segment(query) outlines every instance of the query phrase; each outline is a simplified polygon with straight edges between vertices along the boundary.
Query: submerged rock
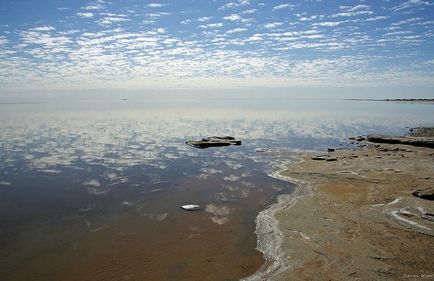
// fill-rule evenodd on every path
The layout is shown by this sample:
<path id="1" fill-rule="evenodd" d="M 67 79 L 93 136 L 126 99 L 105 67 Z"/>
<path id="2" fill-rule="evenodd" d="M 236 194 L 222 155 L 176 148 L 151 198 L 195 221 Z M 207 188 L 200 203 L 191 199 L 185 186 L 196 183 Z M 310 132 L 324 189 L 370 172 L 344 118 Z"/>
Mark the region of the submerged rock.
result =
<path id="1" fill-rule="evenodd" d="M 203 140 L 196 141 L 192 140 L 186 141 L 186 144 L 197 148 L 201 148 L 216 147 L 234 145 L 241 145 L 241 140 L 237 140 L 233 137 L 229 136 L 218 137 L 220 136 L 213 136 L 211 137 L 201 139 Z"/>

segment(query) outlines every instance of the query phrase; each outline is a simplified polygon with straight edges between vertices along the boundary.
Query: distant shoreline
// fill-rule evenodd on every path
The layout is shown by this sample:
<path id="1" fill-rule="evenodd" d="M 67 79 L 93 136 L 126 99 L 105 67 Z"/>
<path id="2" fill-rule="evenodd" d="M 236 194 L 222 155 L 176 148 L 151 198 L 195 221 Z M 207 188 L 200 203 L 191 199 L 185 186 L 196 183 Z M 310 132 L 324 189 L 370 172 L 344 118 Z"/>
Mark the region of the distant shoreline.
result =
<path id="1" fill-rule="evenodd" d="M 396 102 L 405 102 L 416 103 L 420 102 L 423 103 L 434 103 L 434 98 L 432 99 L 415 99 L 411 98 L 405 99 L 407 98 L 386 99 L 365 99 L 359 98 L 361 99 L 345 99 L 343 100 L 356 101 L 377 101 Z"/>

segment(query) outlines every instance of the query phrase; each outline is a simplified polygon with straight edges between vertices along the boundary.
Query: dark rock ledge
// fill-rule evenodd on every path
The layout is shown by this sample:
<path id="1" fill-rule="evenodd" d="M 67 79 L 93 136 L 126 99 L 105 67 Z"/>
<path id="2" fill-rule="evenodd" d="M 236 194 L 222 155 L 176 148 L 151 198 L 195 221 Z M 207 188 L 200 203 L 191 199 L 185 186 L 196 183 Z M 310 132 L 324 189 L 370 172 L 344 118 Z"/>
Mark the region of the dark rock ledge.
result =
<path id="1" fill-rule="evenodd" d="M 416 137 L 402 137 L 396 136 L 374 135 L 368 135 L 366 139 L 370 142 L 377 143 L 399 144 L 416 146 L 421 147 L 423 147 L 434 148 L 434 138 Z"/>
<path id="2" fill-rule="evenodd" d="M 233 145 L 241 145 L 241 141 L 237 140 L 233 137 L 229 136 L 222 136 L 224 137 L 216 136 L 211 136 L 213 137 L 204 138 L 200 140 L 194 141 L 196 140 L 190 140 L 186 141 L 186 144 L 197 148 L 202 148 L 217 147 Z"/>

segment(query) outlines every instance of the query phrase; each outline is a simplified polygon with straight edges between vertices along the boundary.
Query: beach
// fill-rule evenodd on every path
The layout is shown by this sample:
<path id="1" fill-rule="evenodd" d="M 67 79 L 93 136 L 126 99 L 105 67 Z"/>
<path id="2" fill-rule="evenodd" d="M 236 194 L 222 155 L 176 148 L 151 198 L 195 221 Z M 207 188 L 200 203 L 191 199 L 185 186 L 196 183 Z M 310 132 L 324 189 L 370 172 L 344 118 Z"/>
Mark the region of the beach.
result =
<path id="1" fill-rule="evenodd" d="M 298 184 L 296 195 L 283 199 L 277 205 L 279 209 L 273 215 L 279 224 L 274 237 L 279 239 L 280 249 L 274 252 L 275 271 L 266 278 L 280 280 L 432 280 L 434 276 L 434 205 L 432 198 L 434 183 L 434 149 L 397 144 L 376 144 L 362 141 L 358 148 L 337 150 L 322 154 L 314 153 L 301 153 L 293 155 L 300 160 L 286 165 L 280 173 L 280 177 Z"/>

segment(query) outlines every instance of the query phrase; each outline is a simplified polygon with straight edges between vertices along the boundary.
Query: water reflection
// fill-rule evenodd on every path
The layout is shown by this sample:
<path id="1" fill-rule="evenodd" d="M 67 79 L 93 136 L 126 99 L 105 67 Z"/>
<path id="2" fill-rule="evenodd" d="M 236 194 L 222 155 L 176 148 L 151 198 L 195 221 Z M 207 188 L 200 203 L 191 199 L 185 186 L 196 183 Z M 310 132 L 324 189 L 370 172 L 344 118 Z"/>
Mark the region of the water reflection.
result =
<path id="1" fill-rule="evenodd" d="M 369 102 L 271 100 L 157 100 L 104 101 L 92 101 L 69 103 L 17 104 L 2 104 L 0 131 L 0 279 L 5 280 L 31 280 L 31 276 L 40 276 L 45 280 L 85 280 L 104 276 L 105 280 L 120 280 L 124 278 L 148 278 L 168 280 L 170 275 L 191 280 L 212 272 L 211 280 L 236 279 L 252 273 L 262 262 L 260 255 L 255 252 L 254 219 L 257 213 L 271 203 L 278 193 L 290 192 L 292 186 L 266 176 L 273 164 L 288 159 L 281 153 L 257 153 L 257 147 L 281 147 L 320 150 L 343 143 L 347 137 L 371 132 L 402 133 L 409 127 L 432 123 L 433 106 L 425 105 Z M 184 145 L 186 139 L 205 137 L 212 135 L 232 135 L 244 141 L 242 147 L 225 147 L 200 150 Z M 204 210 L 193 215 L 180 211 L 179 206 L 188 203 L 199 203 Z M 163 248 L 167 253 L 159 255 Z"/>

